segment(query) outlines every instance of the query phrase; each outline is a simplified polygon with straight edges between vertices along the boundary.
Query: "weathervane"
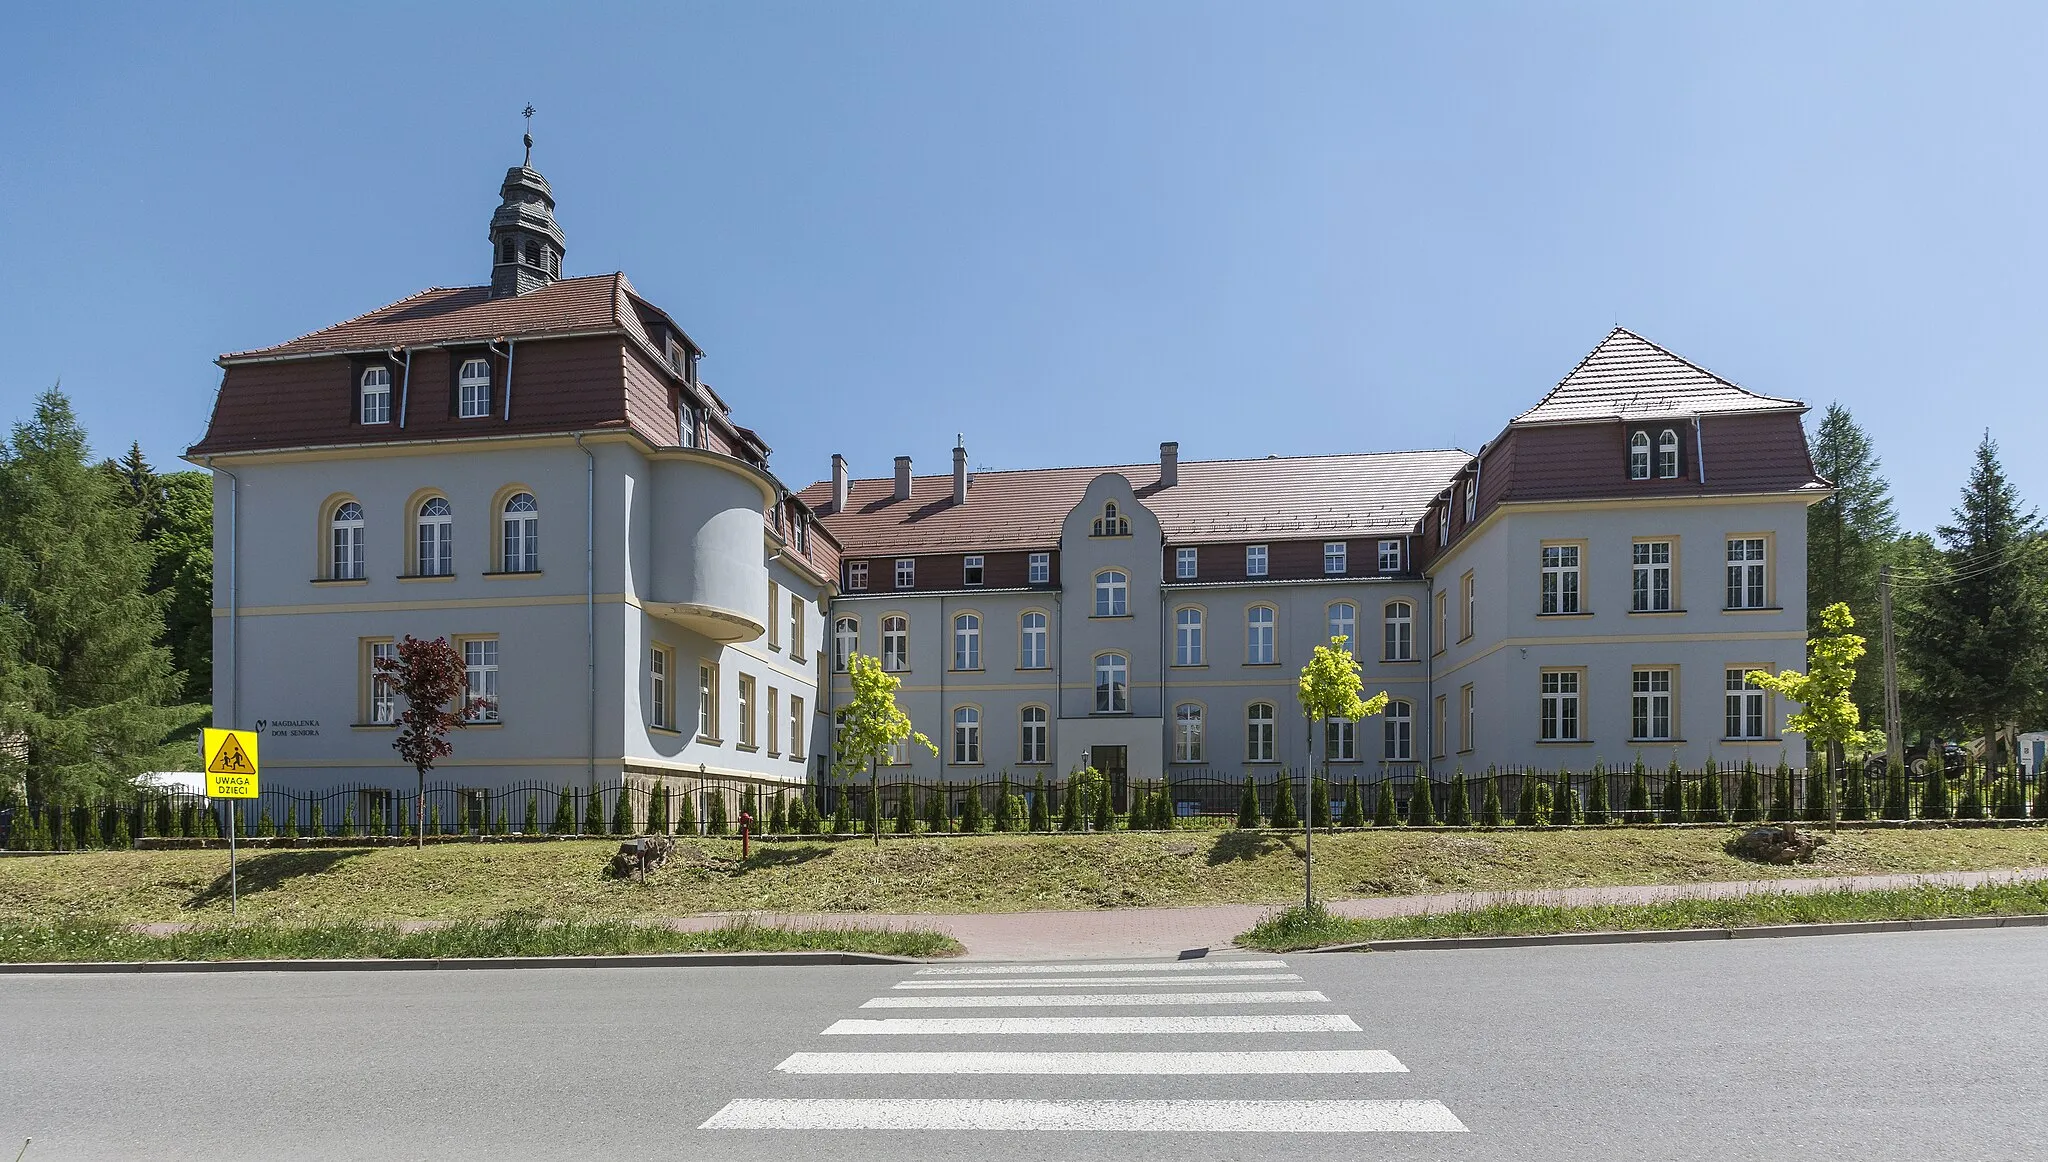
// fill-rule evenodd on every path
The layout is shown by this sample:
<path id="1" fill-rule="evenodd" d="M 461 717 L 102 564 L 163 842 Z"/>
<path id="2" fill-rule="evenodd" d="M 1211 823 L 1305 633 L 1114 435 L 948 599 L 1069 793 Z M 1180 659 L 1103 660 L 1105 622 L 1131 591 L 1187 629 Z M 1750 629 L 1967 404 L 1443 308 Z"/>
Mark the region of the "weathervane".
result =
<path id="1" fill-rule="evenodd" d="M 531 135 L 531 118 L 537 110 L 529 103 L 524 108 L 522 114 L 526 124 L 526 131 L 523 138 L 525 149 L 525 158 L 523 162 L 523 168 L 530 168 L 533 139 Z"/>

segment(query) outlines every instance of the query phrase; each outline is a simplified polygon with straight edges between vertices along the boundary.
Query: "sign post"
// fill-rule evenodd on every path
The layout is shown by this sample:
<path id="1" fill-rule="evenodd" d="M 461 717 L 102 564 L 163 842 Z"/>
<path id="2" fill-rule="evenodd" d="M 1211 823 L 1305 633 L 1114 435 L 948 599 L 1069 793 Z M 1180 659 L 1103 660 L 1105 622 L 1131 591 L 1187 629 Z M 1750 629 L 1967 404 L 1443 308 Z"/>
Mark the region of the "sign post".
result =
<path id="1" fill-rule="evenodd" d="M 252 799 L 258 796 L 258 737 L 255 732 L 204 728 L 202 743 L 202 759 L 206 780 L 206 793 L 209 798 Z M 228 815 L 228 835 L 230 847 L 231 914 L 238 914 L 238 872 L 236 850 L 236 825 L 239 809 L 231 803 Z"/>

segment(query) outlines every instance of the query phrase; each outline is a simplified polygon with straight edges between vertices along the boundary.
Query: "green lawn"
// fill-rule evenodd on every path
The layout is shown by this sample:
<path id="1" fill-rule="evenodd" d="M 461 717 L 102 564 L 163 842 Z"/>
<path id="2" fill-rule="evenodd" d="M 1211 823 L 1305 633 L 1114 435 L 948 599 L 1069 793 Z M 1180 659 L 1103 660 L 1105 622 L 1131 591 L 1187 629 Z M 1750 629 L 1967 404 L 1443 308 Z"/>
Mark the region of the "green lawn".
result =
<path id="1" fill-rule="evenodd" d="M 1869 891 L 1840 891 L 1805 894 L 1761 893 L 1726 899 L 1687 899 L 1649 904 L 1570 907 L 1510 903 L 1463 911 L 1370 920 L 1334 916 L 1320 909 L 1312 913 L 1297 906 L 1268 918 L 1235 941 L 1242 947 L 1281 952 L 1321 946 L 1396 939 L 1555 934 L 1559 933 L 1756 927 L 1771 925 L 2009 915 L 2048 914 L 2048 881 L 1965 888 L 1927 886 Z"/>
<path id="2" fill-rule="evenodd" d="M 1288 902 L 1300 892 L 1300 836 L 1249 832 L 888 838 L 877 848 L 864 839 L 793 839 L 755 843 L 751 862 L 740 864 L 738 840 L 685 840 L 682 859 L 641 884 L 614 882 L 599 874 L 616 841 L 577 841 L 250 852 L 241 859 L 243 917 L 299 924 L 491 917 L 516 912 L 579 920 L 619 920 L 729 911 L 929 913 Z M 1483 832 L 1376 830 L 1317 836 L 1318 892 L 1332 899 L 1469 889 L 1503 890 L 2041 866 L 2048 863 L 2048 831 L 2037 829 L 1845 830 L 1830 838 L 1813 864 L 1779 868 L 1738 861 L 1721 849 L 1735 829 L 1507 829 Z M 0 859 L 0 924 L 206 920 L 225 916 L 229 905 L 225 850 L 96 853 Z"/>

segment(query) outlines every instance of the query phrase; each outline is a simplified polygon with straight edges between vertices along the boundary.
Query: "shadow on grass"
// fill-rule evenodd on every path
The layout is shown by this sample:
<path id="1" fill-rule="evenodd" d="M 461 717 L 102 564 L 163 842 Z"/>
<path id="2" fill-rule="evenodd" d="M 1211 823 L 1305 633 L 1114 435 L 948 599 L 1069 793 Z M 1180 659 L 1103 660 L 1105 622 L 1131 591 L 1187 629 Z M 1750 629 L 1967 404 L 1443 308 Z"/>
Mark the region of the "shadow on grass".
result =
<path id="1" fill-rule="evenodd" d="M 745 863 L 734 862 L 733 868 L 735 872 L 760 869 L 797 866 L 831 854 L 831 848 L 825 844 L 806 843 L 795 845 L 763 845 L 755 850 Z"/>
<path id="2" fill-rule="evenodd" d="M 239 869 L 239 893 L 246 896 L 287 887 L 297 879 L 327 872 L 343 862 L 369 854 L 369 849 L 334 849 L 284 852 L 270 852 L 241 857 Z M 231 891 L 231 876 L 224 870 L 210 885 L 187 902 L 186 907 L 196 909 L 229 900 Z"/>
<path id="3" fill-rule="evenodd" d="M 1207 861 L 1212 867 L 1234 861 L 1252 861 L 1281 847 L 1279 839 L 1268 833 L 1261 831 L 1231 830 L 1218 836 L 1210 850 Z"/>

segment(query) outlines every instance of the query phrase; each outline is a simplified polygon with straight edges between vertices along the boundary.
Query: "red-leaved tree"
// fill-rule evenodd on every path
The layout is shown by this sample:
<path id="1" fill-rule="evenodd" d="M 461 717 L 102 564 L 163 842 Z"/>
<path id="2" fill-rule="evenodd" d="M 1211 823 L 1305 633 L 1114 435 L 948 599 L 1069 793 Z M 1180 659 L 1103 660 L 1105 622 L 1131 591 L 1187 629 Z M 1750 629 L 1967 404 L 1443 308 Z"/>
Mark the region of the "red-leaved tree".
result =
<path id="1" fill-rule="evenodd" d="M 465 727 L 472 706 L 467 696 L 465 667 L 461 656 L 445 637 L 425 640 L 408 635 L 397 645 L 395 658 L 378 659 L 377 674 L 405 699 L 406 707 L 399 718 L 401 729 L 392 746 L 417 770 L 419 793 L 416 800 L 418 847 L 423 848 L 426 819 L 424 793 L 426 774 L 436 761 L 453 753 L 447 735 L 451 730 Z"/>

